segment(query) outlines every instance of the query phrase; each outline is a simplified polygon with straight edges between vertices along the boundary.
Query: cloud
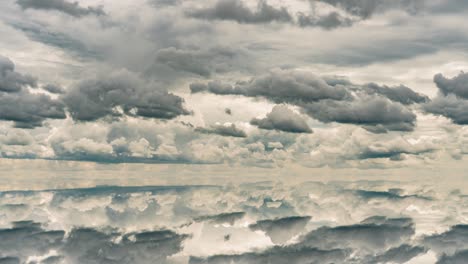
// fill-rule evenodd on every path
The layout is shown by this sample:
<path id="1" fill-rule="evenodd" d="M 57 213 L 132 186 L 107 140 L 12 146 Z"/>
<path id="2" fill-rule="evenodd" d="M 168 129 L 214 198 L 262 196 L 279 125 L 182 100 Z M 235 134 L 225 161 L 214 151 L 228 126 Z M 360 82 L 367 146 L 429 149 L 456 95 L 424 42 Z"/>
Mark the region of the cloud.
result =
<path id="1" fill-rule="evenodd" d="M 438 87 L 440 92 L 445 96 L 452 94 L 456 95 L 456 96 L 464 99 L 468 99 L 468 73 L 461 72 L 456 76 L 451 79 L 444 77 L 441 73 L 434 75 L 434 82 Z"/>
<path id="2" fill-rule="evenodd" d="M 258 221 L 254 224 L 250 225 L 249 228 L 254 231 L 258 231 L 257 230 L 265 232 L 271 239 L 273 243 L 278 244 L 282 244 L 286 242 L 294 236 L 298 235 L 302 232 L 309 221 L 310 221 L 311 217 L 307 216 L 303 217 L 299 216 L 291 216 L 291 217 L 272 219 L 274 220 L 262 220 Z"/>
<path id="3" fill-rule="evenodd" d="M 64 94 L 65 92 L 65 90 L 61 87 L 57 85 L 52 84 L 48 84 L 43 86 L 42 85 L 42 89 L 50 93 L 55 94 Z"/>
<path id="4" fill-rule="evenodd" d="M 20 263 L 20 259 L 15 257 L 1 257 L 0 260 L 0 264 L 18 264 Z"/>
<path id="5" fill-rule="evenodd" d="M 203 221 L 207 221 L 211 222 L 215 224 L 227 224 L 234 225 L 235 222 L 241 220 L 247 214 L 244 212 L 232 212 L 230 213 L 223 213 L 215 215 L 205 216 L 194 218 L 194 221 L 199 222 Z"/>
<path id="6" fill-rule="evenodd" d="M 415 257 L 424 253 L 428 250 L 423 247 L 417 246 L 413 246 L 405 244 L 398 247 L 390 249 L 384 253 L 380 255 L 370 257 L 366 262 L 367 263 L 405 263 L 409 261 Z"/>
<path id="7" fill-rule="evenodd" d="M 75 17 L 80 17 L 88 15 L 95 15 L 100 16 L 105 14 L 101 7 L 83 7 L 79 6 L 78 2 L 68 2 L 64 0 L 17 0 L 17 4 L 24 9 L 50 10 L 58 11 Z"/>
<path id="8" fill-rule="evenodd" d="M 234 86 L 220 81 L 213 81 L 206 84 L 200 83 L 191 83 L 190 88 L 192 93 L 208 92 L 220 95 L 241 95 L 249 97 L 262 97 L 276 103 L 288 103 L 298 106 L 311 117 L 325 123 L 333 122 L 359 125 L 375 133 L 384 133 L 388 131 L 413 131 L 416 121 L 416 116 L 405 104 L 428 101 L 427 97 L 414 92 L 410 89 L 402 86 L 393 88 L 371 84 L 362 86 L 353 84 L 349 82 L 334 78 L 317 76 L 309 72 L 294 70 L 276 70 L 245 82 L 239 81 Z M 266 120 L 256 120 L 253 124 L 274 129 L 279 129 L 274 126 L 272 120 L 268 116 Z M 278 121 L 279 115 L 278 108 L 272 116 Z M 303 123 L 298 131 L 308 132 Z M 294 120 L 297 126 L 299 120 Z"/>
<path id="9" fill-rule="evenodd" d="M 33 94 L 27 91 L 15 93 L 0 93 L 0 120 L 13 121 L 16 127 L 21 128 L 32 128 L 42 126 L 44 121 L 48 119 L 65 119 L 66 117 L 64 104 L 60 101 L 43 94 Z"/>
<path id="10" fill-rule="evenodd" d="M 185 235 L 180 235 L 170 230 L 150 231 L 146 231 L 135 233 L 120 234 L 115 232 L 110 234 L 91 228 L 76 228 L 69 233 L 62 250 L 66 258 L 72 263 L 101 263 L 111 261 L 118 263 L 166 263 L 167 257 L 178 252 L 182 249 L 182 242 L 189 236 Z M 113 241 L 118 235 L 122 236 L 122 240 L 118 243 Z"/>
<path id="11" fill-rule="evenodd" d="M 169 230 L 144 231 L 129 233 L 110 232 L 102 231 L 92 228 L 74 228 L 65 236 L 65 231 L 61 230 L 46 231 L 40 224 L 29 221 L 15 222 L 13 227 L 8 229 L 0 229 L 0 234 L 7 239 L 0 242 L 1 255 L 6 254 L 10 258 L 3 258 L 4 262 L 13 258 L 18 259 L 23 263 L 31 256 L 42 256 L 48 254 L 56 254 L 45 258 L 51 263 L 56 263 L 49 261 L 60 260 L 65 260 L 66 263 L 102 263 L 108 261 L 116 263 L 165 263 L 167 257 L 182 250 L 182 242 L 189 237 L 186 235 L 181 235 Z M 120 241 L 115 240 L 118 236 L 122 237 Z"/>
<path id="12" fill-rule="evenodd" d="M 333 6 L 341 9 L 347 12 L 352 15 L 359 17 L 363 19 L 367 19 L 377 13 L 381 13 L 393 9 L 403 10 L 410 13 L 415 13 L 423 7 L 424 1 L 422 0 L 319 0 L 319 2 L 327 3 Z"/>
<path id="13" fill-rule="evenodd" d="M 465 262 L 468 257 L 468 250 L 464 250 L 456 253 L 455 254 L 450 256 L 444 255 L 438 260 L 436 264 L 461 264 Z"/>
<path id="14" fill-rule="evenodd" d="M 450 119 L 455 123 L 461 125 L 468 124 L 468 115 L 466 114 L 468 110 L 468 85 L 465 83 L 468 79 L 468 75 L 463 72 L 451 79 L 446 78 L 441 74 L 434 75 L 434 81 L 440 91 L 439 95 L 430 102 L 424 105 L 424 110 L 432 114 L 444 116 Z"/>
<path id="15" fill-rule="evenodd" d="M 30 87 L 37 87 L 37 82 L 35 78 L 29 75 L 24 75 L 15 71 L 15 66 L 13 62 L 8 58 L 0 55 L 0 92 L 18 92 L 24 88 L 29 86 Z"/>
<path id="16" fill-rule="evenodd" d="M 403 138 L 397 138 L 397 139 L 381 142 L 374 142 L 364 148 L 359 154 L 358 158 L 362 159 L 383 158 L 388 158 L 397 160 L 401 158 L 404 154 L 414 155 L 418 155 L 432 152 L 436 150 L 436 144 L 433 142 L 425 142 L 411 143 L 407 140 Z"/>
<path id="17" fill-rule="evenodd" d="M 64 231 L 47 231 L 43 229 L 39 223 L 35 223 L 31 221 L 21 221 L 13 223 L 13 227 L 5 229 L 0 229 L 0 233 L 3 238 L 0 242 L 1 255 L 5 254 L 10 257 L 14 257 L 25 261 L 27 257 L 37 255 L 42 255 L 60 246 L 65 233 Z"/>
<path id="18" fill-rule="evenodd" d="M 299 13 L 298 18 L 298 25 L 302 27 L 320 27 L 328 30 L 337 28 L 342 27 L 349 27 L 353 25 L 354 21 L 351 19 L 343 16 L 336 12 L 332 12 L 328 14 L 321 16 L 313 15 L 309 14 Z"/>
<path id="19" fill-rule="evenodd" d="M 340 248 L 351 248 L 356 249 L 362 253 L 385 251 L 391 247 L 398 246 L 403 242 L 409 240 L 415 233 L 413 220 L 406 218 L 397 218 L 393 219 L 379 216 L 375 216 L 364 220 L 358 224 L 346 226 L 328 227 L 321 227 L 304 236 L 302 240 L 301 245 L 326 249 L 339 247 Z"/>
<path id="20" fill-rule="evenodd" d="M 64 104 L 60 100 L 52 98 L 45 94 L 31 92 L 29 88 L 37 88 L 37 82 L 36 78 L 16 72 L 14 63 L 6 57 L 0 56 L 0 120 L 12 121 L 16 127 L 23 128 L 32 128 L 42 126 L 44 121 L 48 119 L 65 119 L 66 117 Z"/>
<path id="21" fill-rule="evenodd" d="M 3 144 L 7 145 L 26 146 L 31 144 L 34 140 L 31 136 L 23 130 L 18 129 L 14 129 L 16 130 L 9 131 L 5 134 L 0 134 L 0 142 Z"/>
<path id="22" fill-rule="evenodd" d="M 453 255 L 458 251 L 468 250 L 468 225 L 455 225 L 445 232 L 438 234 L 431 235 L 427 236 L 423 239 L 423 244 L 439 254 Z"/>
<path id="23" fill-rule="evenodd" d="M 118 117 L 126 115 L 148 118 L 171 119 L 181 115 L 187 115 L 191 113 L 183 107 L 184 100 L 179 97 L 144 81 L 135 74 L 127 71 L 118 71 L 104 77 L 83 81 L 69 90 L 62 98 L 74 120 L 81 121 L 94 121 L 106 117 Z"/>
<path id="24" fill-rule="evenodd" d="M 219 124 L 215 124 L 208 128 L 204 128 L 200 127 L 196 128 L 195 131 L 207 134 L 215 134 L 223 136 L 236 137 L 244 138 L 248 136 L 247 135 L 246 132 L 241 129 L 237 128 L 235 124 L 230 124 L 225 125 Z"/>
<path id="25" fill-rule="evenodd" d="M 364 96 L 353 101 L 340 101 L 324 100 L 319 102 L 306 104 L 302 106 L 308 114 L 316 119 L 325 123 L 334 122 L 360 125 L 374 132 L 385 132 L 389 130 L 404 131 L 410 131 L 414 128 L 416 120 L 416 115 L 399 103 L 395 103 L 385 98 L 370 96 Z"/>
<path id="26" fill-rule="evenodd" d="M 277 130 L 286 132 L 297 133 L 312 133 L 312 130 L 307 124 L 302 117 L 291 110 L 287 106 L 281 105 L 276 105 L 272 110 L 265 118 L 259 119 L 256 118 L 252 119 L 250 123 L 259 127 L 260 128 L 270 130 Z"/>
<path id="27" fill-rule="evenodd" d="M 281 264 L 285 263 L 298 264 L 306 263 L 310 264 L 331 263 L 345 263 L 348 253 L 344 251 L 336 249 L 334 250 L 322 250 L 311 248 L 280 247 L 273 247 L 275 248 L 258 253 L 247 253 L 235 255 L 222 255 L 212 256 L 205 259 L 192 257 L 189 262 L 189 264 L 223 264 L 227 263 L 236 264 L 251 264 L 258 263 Z"/>
<path id="28" fill-rule="evenodd" d="M 308 102 L 326 99 L 341 100 L 349 96 L 349 94 L 346 89 L 340 86 L 330 86 L 321 78 L 313 74 L 304 72 L 288 70 L 278 70 L 257 77 L 245 82 L 238 82 L 234 87 L 230 84 L 219 82 L 210 82 L 207 84 L 196 83 L 189 85 L 192 93 L 202 92 L 205 91 L 221 95 L 242 95 L 250 97 L 264 97 L 272 101 L 279 103 L 294 103 L 300 101 Z"/>
<path id="29" fill-rule="evenodd" d="M 398 102 L 405 105 L 414 104 L 419 104 L 430 101 L 428 100 L 430 99 L 426 96 L 416 92 L 409 88 L 403 85 L 397 86 L 396 87 L 380 86 L 374 83 L 371 83 L 363 86 L 367 93 L 372 94 L 378 94 L 382 95 L 395 102 Z"/>
<path id="30" fill-rule="evenodd" d="M 437 97 L 430 102 L 424 106 L 425 111 L 432 114 L 444 116 L 452 120 L 454 123 L 462 125 L 468 124 L 468 115 L 466 114 L 468 110 L 468 100 L 464 100 L 452 94 L 447 96 L 441 96 Z"/>
<path id="31" fill-rule="evenodd" d="M 244 5 L 242 1 L 236 0 L 219 0 L 213 7 L 209 7 L 187 12 L 189 16 L 196 18 L 211 20 L 231 20 L 240 23 L 248 23 L 255 24 L 260 23 L 283 22 L 291 22 L 293 19 L 286 8 L 276 8 L 270 5 L 265 1 L 259 1 L 258 6 L 256 11 L 252 11 Z"/>

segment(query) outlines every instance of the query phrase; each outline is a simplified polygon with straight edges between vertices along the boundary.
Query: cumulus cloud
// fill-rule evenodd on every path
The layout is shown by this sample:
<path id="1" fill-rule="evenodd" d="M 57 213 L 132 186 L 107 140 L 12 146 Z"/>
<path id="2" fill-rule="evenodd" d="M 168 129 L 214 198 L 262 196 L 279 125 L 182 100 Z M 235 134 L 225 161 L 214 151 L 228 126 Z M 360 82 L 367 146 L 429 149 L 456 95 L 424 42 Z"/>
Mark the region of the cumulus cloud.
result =
<path id="1" fill-rule="evenodd" d="M 440 91 L 439 95 L 430 102 L 424 105 L 424 109 L 428 112 L 437 115 L 445 116 L 453 121 L 454 123 L 463 125 L 468 123 L 468 115 L 465 114 L 468 109 L 468 84 L 467 86 L 468 75 L 463 72 L 449 80 L 441 74 L 434 75 L 434 81 Z"/>
<path id="2" fill-rule="evenodd" d="M 229 20 L 241 23 L 255 24 L 276 22 L 279 23 L 286 23 L 303 27 L 318 27 L 327 30 L 343 27 L 348 27 L 361 20 L 369 19 L 372 15 L 394 9 L 398 10 L 402 10 L 409 13 L 415 13 L 421 9 L 423 0 L 409 0 L 390 1 L 386 0 L 374 1 L 352 1 L 330 0 L 310 1 L 312 7 L 308 10 L 295 13 L 285 7 L 275 7 L 267 3 L 267 1 L 258 1 L 256 11 L 250 9 L 240 0 L 220 0 L 213 6 L 206 7 L 193 11 L 188 11 L 187 14 L 191 17 L 210 20 Z M 340 11 L 333 10 L 326 13 L 321 12 L 317 12 L 317 2 L 325 3 Z"/>
<path id="3" fill-rule="evenodd" d="M 251 230 L 255 231 L 259 230 L 264 232 L 271 238 L 273 243 L 278 244 L 282 244 L 286 242 L 294 236 L 299 234 L 303 231 L 305 226 L 311 219 L 311 217 L 305 216 L 306 217 L 296 216 L 290 216 L 292 217 L 281 218 L 270 220 L 261 220 L 249 226 Z"/>
<path id="4" fill-rule="evenodd" d="M 315 103 L 304 105 L 305 110 L 308 114 L 321 121 L 326 123 L 331 122 L 345 123 L 362 125 L 366 127 L 381 129 L 385 132 L 386 130 L 411 131 L 415 125 L 416 115 L 399 103 L 394 103 L 387 99 L 376 97 L 368 97 L 366 98 L 359 98 L 354 101 L 336 101 L 326 100 Z"/>
<path id="5" fill-rule="evenodd" d="M 281 105 L 276 105 L 272 110 L 265 118 L 259 119 L 256 118 L 252 119 L 250 123 L 259 127 L 260 128 L 270 130 L 276 130 L 295 133 L 312 133 L 312 130 L 301 116 L 291 110 L 287 106 Z"/>
<path id="6" fill-rule="evenodd" d="M 136 116 L 148 118 L 171 119 L 181 115 L 186 115 L 191 113 L 183 107 L 184 100 L 176 95 L 170 93 L 163 89 L 159 89 L 152 84 L 147 83 L 136 75 L 127 71 L 119 71 L 107 76 L 103 76 L 99 78 L 84 81 L 72 88 L 62 97 L 73 119 L 80 121 L 92 121 L 106 117 L 118 117 L 124 115 Z"/>
<path id="7" fill-rule="evenodd" d="M 36 87 L 38 81 L 33 77 L 29 75 L 24 75 L 15 71 L 15 66 L 13 62 L 8 58 L 0 55 L 0 92 L 18 92 L 25 87 L 29 86 L 30 87 Z"/>
<path id="8" fill-rule="evenodd" d="M 195 18 L 199 18 L 213 20 L 231 20 L 240 23 L 268 23 L 276 21 L 277 22 L 289 22 L 293 19 L 286 8 L 277 8 L 268 4 L 266 1 L 259 1 L 258 6 L 256 11 L 253 11 L 246 7 L 242 1 L 236 0 L 220 0 L 212 7 L 208 7 L 188 12 L 189 15 Z"/>
<path id="9" fill-rule="evenodd" d="M 220 82 L 209 82 L 208 84 L 196 83 L 191 84 L 190 88 L 193 93 L 201 92 L 205 91 L 221 95 L 242 95 L 250 97 L 264 97 L 268 99 L 279 103 L 284 102 L 292 103 L 300 101 L 310 102 L 325 99 L 341 100 L 350 96 L 347 90 L 339 85 L 335 87 L 327 84 L 325 81 L 316 75 L 304 72 L 287 70 L 279 70 L 262 75 L 245 82 L 240 82 L 233 86 L 229 84 Z"/>
<path id="10" fill-rule="evenodd" d="M 317 76 L 309 72 L 293 70 L 278 70 L 252 79 L 246 82 L 237 82 L 234 86 L 223 82 L 194 83 L 190 85 L 191 93 L 208 92 L 220 95 L 241 95 L 249 97 L 262 97 L 277 103 L 287 103 L 297 105 L 310 116 L 322 122 L 327 123 L 333 122 L 360 125 L 372 132 L 381 133 L 392 130 L 397 131 L 410 131 L 414 129 L 416 116 L 405 104 L 426 102 L 427 97 L 414 92 L 410 89 L 402 86 L 393 88 L 372 84 L 361 86 L 335 78 Z M 277 129 L 269 119 L 253 121 L 253 124 L 273 129 Z M 271 116 L 278 120 L 279 114 L 278 108 Z M 303 123 L 299 131 L 308 132 Z M 287 122 L 294 122 L 299 124 L 297 119 L 293 119 Z"/>
<path id="11" fill-rule="evenodd" d="M 210 128 L 205 128 L 199 127 L 195 129 L 195 131 L 207 134 L 218 134 L 216 135 L 235 137 L 243 138 L 247 137 L 247 135 L 245 131 L 239 128 L 234 124 L 216 124 L 209 127 Z"/>
<path id="12" fill-rule="evenodd" d="M 353 248 L 362 251 L 384 251 L 392 247 L 400 245 L 403 241 L 408 241 L 415 233 L 413 220 L 406 218 L 401 218 L 389 219 L 385 217 L 375 216 L 364 220 L 360 223 L 355 225 L 331 227 L 322 227 L 304 236 L 302 244 L 324 249 L 336 247 L 345 248 Z"/>
<path id="13" fill-rule="evenodd" d="M 21 8 L 26 9 L 51 10 L 58 11 L 67 14 L 71 16 L 78 17 L 89 15 L 96 15 L 100 16 L 105 14 L 101 7 L 81 7 L 78 2 L 69 2 L 65 0 L 17 0 L 17 4 L 21 6 Z"/>
<path id="14" fill-rule="evenodd" d="M 64 260 L 68 263 L 101 263 L 112 260 L 115 263 L 165 263 L 167 257 L 178 252 L 182 249 L 182 242 L 189 236 L 176 234 L 175 232 L 168 230 L 145 231 L 134 233 L 130 233 L 124 234 L 116 232 L 110 232 L 102 231 L 91 228 L 75 228 L 69 232 L 65 237 L 65 232 L 61 230 L 48 231 L 42 228 L 40 224 L 29 221 L 14 223 L 13 228 L 0 230 L 0 234 L 8 239 L 0 242 L 1 254 L 9 254 L 8 257 L 17 259 L 24 263 L 30 256 L 43 256 L 50 252 L 55 252 L 55 255 L 46 258 L 42 263 L 54 263 L 53 261 L 59 261 Z M 115 240 L 119 235 L 122 239 L 119 242 Z M 2 261 L 6 261 L 5 257 Z"/>
<path id="15" fill-rule="evenodd" d="M 367 93 L 372 94 L 378 94 L 382 95 L 395 102 L 398 102 L 405 105 L 414 104 L 418 104 L 428 102 L 429 98 L 426 96 L 416 92 L 409 88 L 403 85 L 397 86 L 396 87 L 380 86 L 374 83 L 371 83 L 363 86 Z"/>
<path id="16" fill-rule="evenodd" d="M 16 127 L 21 128 L 32 128 L 42 126 L 43 122 L 48 119 L 62 119 L 66 118 L 65 110 L 65 106 L 60 100 L 56 100 L 44 94 L 34 94 L 27 91 L 15 93 L 0 93 L 0 120 L 13 121 Z"/>

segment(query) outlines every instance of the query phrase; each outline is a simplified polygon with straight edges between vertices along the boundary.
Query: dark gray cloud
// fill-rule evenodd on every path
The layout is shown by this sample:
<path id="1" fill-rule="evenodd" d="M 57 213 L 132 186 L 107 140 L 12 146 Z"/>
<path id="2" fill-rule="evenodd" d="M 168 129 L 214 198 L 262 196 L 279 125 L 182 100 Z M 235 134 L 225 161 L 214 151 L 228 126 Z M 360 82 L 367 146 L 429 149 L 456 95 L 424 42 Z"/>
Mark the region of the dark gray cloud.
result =
<path id="1" fill-rule="evenodd" d="M 365 263 L 405 263 L 417 256 L 427 252 L 426 248 L 419 246 L 413 246 L 405 244 L 398 247 L 390 249 L 384 253 L 376 256 L 372 256 L 363 262 Z"/>
<path id="2" fill-rule="evenodd" d="M 33 77 L 29 75 L 24 75 L 15 71 L 15 66 L 13 62 L 8 58 L 0 55 L 0 92 L 19 92 L 23 88 L 28 86 L 33 87 L 37 87 L 37 80 Z"/>
<path id="3" fill-rule="evenodd" d="M 195 222 L 208 221 L 217 224 L 227 224 L 234 225 L 235 222 L 242 219 L 247 214 L 244 212 L 232 212 L 230 213 L 223 213 L 215 215 L 203 216 L 195 218 L 194 219 Z"/>
<path id="4" fill-rule="evenodd" d="M 434 81 L 438 88 L 441 93 L 445 96 L 452 94 L 464 99 L 468 99 L 468 73 L 461 72 L 460 74 L 456 76 L 451 79 L 444 77 L 441 73 L 434 75 Z"/>
<path id="5" fill-rule="evenodd" d="M 385 132 L 389 130 L 404 131 L 410 131 L 414 128 L 416 120 L 416 115 L 410 110 L 405 107 L 401 104 L 393 102 L 385 98 L 372 96 L 368 97 L 357 98 L 353 101 L 339 101 L 325 100 L 318 102 L 306 104 L 303 105 L 304 110 L 311 116 L 325 123 L 333 122 L 349 124 L 355 124 L 360 125 L 374 132 Z"/>
<path id="6" fill-rule="evenodd" d="M 362 190 L 358 190 L 354 192 L 363 199 L 366 200 L 381 199 L 398 200 L 411 199 L 411 198 L 427 200 L 432 200 L 428 197 L 426 197 L 418 195 L 405 195 L 401 194 L 399 190 L 377 191 Z"/>
<path id="7" fill-rule="evenodd" d="M 65 107 L 63 103 L 59 100 L 53 99 L 47 95 L 43 94 L 34 94 L 26 91 L 15 93 L 0 93 L 0 120 L 13 121 L 16 127 L 23 128 L 32 128 L 40 126 L 47 119 L 62 119 L 66 118 Z"/>
<path id="8" fill-rule="evenodd" d="M 385 85 L 381 86 L 374 83 L 371 83 L 364 86 L 364 90 L 370 94 L 379 94 L 384 96 L 395 102 L 398 102 L 407 105 L 416 103 L 418 104 L 428 102 L 429 98 L 426 96 L 416 92 L 409 88 L 403 85 L 393 87 L 389 87 Z"/>
<path id="9" fill-rule="evenodd" d="M 154 263 L 166 263 L 167 257 L 178 252 L 182 249 L 182 242 L 189 236 L 185 235 L 179 235 L 174 232 L 167 230 L 122 234 L 117 232 L 109 233 L 102 232 L 98 230 L 89 228 L 78 228 L 71 231 L 63 245 L 62 250 L 67 259 L 72 263 L 96 263 L 96 264 L 109 262 L 116 263 L 141 263 L 145 264 Z M 120 242 L 113 242 L 119 235 L 123 237 Z"/>
<path id="10" fill-rule="evenodd" d="M 190 86 L 192 93 L 207 91 L 215 94 L 224 95 L 242 95 L 250 97 L 264 97 L 275 102 L 282 103 L 294 103 L 300 101 L 308 102 L 326 99 L 341 100 L 350 96 L 349 92 L 342 86 L 332 86 L 328 84 L 321 78 L 313 74 L 294 71 L 281 70 L 262 75 L 245 82 L 239 82 L 234 86 L 220 82 L 210 82 L 206 84 L 195 83 Z"/>
<path id="11" fill-rule="evenodd" d="M 127 263 L 166 263 L 167 257 L 182 250 L 182 242 L 189 237 L 186 235 L 181 235 L 169 230 L 145 231 L 133 233 L 120 233 L 116 231 L 102 231 L 91 228 L 74 228 L 65 237 L 65 231 L 59 230 L 47 231 L 40 224 L 28 221 L 14 223 L 13 227 L 8 229 L 0 229 L 0 234 L 4 239 L 0 243 L 0 256 L 7 254 L 8 258 L 4 256 L 3 261 L 14 261 L 10 259 L 18 259 L 22 263 L 26 263 L 26 259 L 31 256 L 39 256 L 47 254 L 52 251 L 56 251 L 55 255 L 49 257 L 47 261 L 42 263 L 56 263 L 65 260 L 66 263 L 118 263 L 122 264 Z M 123 239 L 117 241 L 118 236 Z"/>
<path id="12" fill-rule="evenodd" d="M 304 119 L 298 114 L 294 112 L 284 105 L 276 105 L 272 110 L 265 118 L 260 119 L 254 118 L 250 123 L 259 127 L 260 128 L 270 130 L 277 130 L 286 132 L 297 133 L 312 133 L 312 129 L 308 126 Z"/>
<path id="13" fill-rule="evenodd" d="M 208 134 L 215 134 L 223 136 L 238 137 L 243 138 L 247 137 L 247 135 L 245 131 L 236 127 L 235 124 L 228 125 L 216 124 L 217 125 L 213 125 L 208 128 L 204 128 L 200 127 L 196 128 L 195 131 Z"/>
<path id="14" fill-rule="evenodd" d="M 436 264 L 461 264 L 466 263 L 466 262 L 468 258 L 468 250 L 464 250 L 456 253 L 455 254 L 450 256 L 446 255 L 444 255 L 438 260 Z"/>
<path id="15" fill-rule="evenodd" d="M 278 244 L 282 244 L 286 242 L 294 236 L 298 235 L 302 232 L 309 221 L 310 221 L 311 217 L 307 216 L 304 217 L 300 216 L 291 216 L 293 217 L 279 218 L 271 220 L 261 220 L 249 226 L 251 230 L 255 231 L 259 230 L 265 232 L 271 239 L 273 243 Z"/>
<path id="16" fill-rule="evenodd" d="M 457 76 L 456 76 L 451 79 L 445 77 L 441 74 L 434 75 L 434 81 L 439 90 L 439 95 L 430 102 L 424 105 L 424 109 L 428 112 L 437 115 L 445 116 L 453 121 L 454 123 L 463 125 L 468 123 L 468 117 L 467 113 L 468 109 L 468 87 L 467 83 L 468 79 L 468 75 L 462 72 Z"/>
<path id="17" fill-rule="evenodd" d="M 63 103 L 59 100 L 56 100 L 46 95 L 38 93 L 31 93 L 26 87 L 36 87 L 37 83 L 36 79 L 28 75 L 24 75 L 16 72 L 14 63 L 6 57 L 0 56 L 0 120 L 13 121 L 16 127 L 25 128 L 32 128 L 42 126 L 43 121 L 47 119 L 63 119 L 66 117 Z"/>
<path id="18" fill-rule="evenodd" d="M 414 225 L 411 219 L 407 218 L 389 218 L 378 216 L 363 220 L 361 223 L 355 225 L 331 227 L 322 227 L 313 231 L 303 237 L 301 244 L 322 249 L 337 248 L 351 248 L 356 249 L 365 253 L 366 251 L 375 252 L 379 251 L 384 252 L 388 249 L 399 245 L 403 242 L 407 241 L 415 234 Z"/>
<path id="19" fill-rule="evenodd" d="M 341 9 L 347 12 L 352 15 L 357 16 L 363 19 L 367 19 L 374 15 L 374 14 L 384 12 L 388 10 L 393 9 L 403 10 L 410 13 L 414 13 L 420 10 L 424 5 L 424 0 L 311 0 L 311 2 L 317 1 L 327 3 L 331 5 Z"/>
<path id="20" fill-rule="evenodd" d="M 60 86 L 53 84 L 49 84 L 42 86 L 42 89 L 50 93 L 57 94 L 64 94 L 65 92 L 65 90 Z"/>
<path id="21" fill-rule="evenodd" d="M 424 238 L 423 244 L 427 247 L 441 255 L 444 254 L 448 255 L 452 255 L 459 251 L 468 250 L 468 225 L 458 225 L 451 227 L 448 231 L 438 234 L 431 235 Z"/>
<path id="22" fill-rule="evenodd" d="M 177 48 L 171 47 L 157 50 L 155 62 L 151 67 L 150 72 L 157 75 L 159 79 L 168 78 L 173 75 L 175 79 L 188 74 L 197 76 L 206 77 L 216 74 L 234 71 L 239 71 L 250 70 L 253 66 L 246 63 L 247 57 L 245 50 L 219 46 L 206 49 L 182 48 Z"/>
<path id="23" fill-rule="evenodd" d="M 322 122 L 327 123 L 333 122 L 360 125 L 372 132 L 383 133 L 391 130 L 398 131 L 410 131 L 414 129 L 417 116 L 403 104 L 407 104 L 426 101 L 428 97 L 415 93 L 411 89 L 402 86 L 393 88 L 371 84 L 364 86 L 355 85 L 346 80 L 330 77 L 323 78 L 310 73 L 298 71 L 281 70 L 257 77 L 250 80 L 237 82 L 234 86 L 230 84 L 217 81 L 206 83 L 194 83 L 190 85 L 191 93 L 208 92 L 220 95 L 241 95 L 249 97 L 262 97 L 277 103 L 290 103 L 298 106 L 310 116 Z M 253 124 L 260 125 L 273 129 L 277 129 L 269 119 L 263 120 L 256 120 Z M 302 131 L 308 132 L 302 124 Z M 295 120 L 295 129 L 299 128 Z M 278 120 L 279 114 L 274 116 Z M 281 127 L 285 128 L 284 123 Z"/>
<path id="24" fill-rule="evenodd" d="M 183 107 L 184 100 L 177 96 L 145 82 L 136 75 L 126 71 L 121 71 L 99 79 L 84 81 L 72 88 L 63 96 L 63 100 L 66 104 L 69 111 L 73 119 L 80 121 L 92 121 L 106 117 L 118 117 L 124 114 L 129 115 L 150 118 L 171 119 L 181 115 L 186 115 L 191 113 Z"/>
<path id="25" fill-rule="evenodd" d="M 424 105 L 425 111 L 432 114 L 444 116 L 452 120 L 454 123 L 462 125 L 468 124 L 468 101 L 455 96 L 452 94 L 447 96 L 439 96 L 434 99 L 430 102 Z"/>
<path id="26" fill-rule="evenodd" d="M 212 20 L 231 20 L 240 23 L 259 23 L 282 22 L 291 22 L 293 19 L 286 8 L 276 8 L 270 5 L 265 1 L 259 1 L 257 9 L 258 10 L 252 11 L 239 0 L 219 0 L 213 7 L 209 7 L 187 12 L 189 16 L 196 18 Z"/>
<path id="27" fill-rule="evenodd" d="M 89 15 L 96 15 L 100 16 L 105 14 L 101 7 L 83 7 L 79 6 L 78 2 L 69 2 L 65 0 L 17 0 L 17 4 L 21 6 L 21 8 L 26 9 L 51 10 L 62 12 L 67 14 L 71 16 L 78 17 Z"/>
<path id="28" fill-rule="evenodd" d="M 29 221 L 24 221 L 20 222 L 15 222 L 11 228 L 5 229 L 0 229 L 0 235 L 2 239 L 0 242 L 0 257 L 5 255 L 11 258 L 21 259 L 24 264 L 27 257 L 37 255 L 43 255 L 60 246 L 64 237 L 65 233 L 64 231 L 48 231 L 43 229 L 40 224 Z"/>
<path id="29" fill-rule="evenodd" d="M 10 257 L 6 256 L 8 257 L 0 257 L 0 264 L 20 264 L 20 259 L 15 257 Z"/>
<path id="30" fill-rule="evenodd" d="M 326 29 L 333 29 L 341 27 L 348 27 L 353 25 L 354 21 L 351 19 L 343 16 L 336 12 L 332 12 L 328 14 L 321 16 L 314 15 L 301 13 L 298 14 L 298 25 L 302 27 L 320 27 Z"/>
<path id="31" fill-rule="evenodd" d="M 286 263 L 297 264 L 305 264 L 303 263 L 311 264 L 334 263 L 338 264 L 342 263 L 346 263 L 345 261 L 350 253 L 346 251 L 336 249 L 334 250 L 321 250 L 313 248 L 298 248 L 290 246 L 285 247 L 275 247 L 260 253 L 247 253 L 236 255 L 222 255 L 212 256 L 204 259 L 200 258 L 191 257 L 188 264 L 224 264 L 228 263 L 233 264 L 282 264 Z"/>

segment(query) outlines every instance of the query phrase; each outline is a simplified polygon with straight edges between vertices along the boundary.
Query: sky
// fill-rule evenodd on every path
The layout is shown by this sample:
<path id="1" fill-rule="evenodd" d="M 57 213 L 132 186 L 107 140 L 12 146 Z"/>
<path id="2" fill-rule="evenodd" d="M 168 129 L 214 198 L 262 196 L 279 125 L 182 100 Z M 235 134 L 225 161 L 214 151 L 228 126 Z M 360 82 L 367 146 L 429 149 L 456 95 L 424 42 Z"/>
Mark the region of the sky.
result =
<path id="1" fill-rule="evenodd" d="M 468 256 L 468 176 L 467 172 L 468 138 L 468 0 L 64 0 L 0 0 L 0 239 L 0 263 L 50 264 L 153 263 L 176 264 L 278 264 L 371 263 L 442 264 L 465 263 Z"/>
<path id="2" fill-rule="evenodd" d="M 467 48 L 468 30 L 466 21 L 467 3 L 461 0 L 324 0 L 264 1 L 216 0 L 212 1 L 152 0 L 113 1 L 101 0 L 71 2 L 64 0 L 5 0 L 0 3 L 0 171 L 3 188 L 41 188 L 31 179 L 44 177 L 58 186 L 65 186 L 84 174 L 98 180 L 117 175 L 121 184 L 156 182 L 188 182 L 226 175 L 221 181 L 252 177 L 290 179 L 314 177 L 341 179 L 347 176 L 414 177 L 418 175 L 464 175 L 468 139 L 468 75 Z"/>

